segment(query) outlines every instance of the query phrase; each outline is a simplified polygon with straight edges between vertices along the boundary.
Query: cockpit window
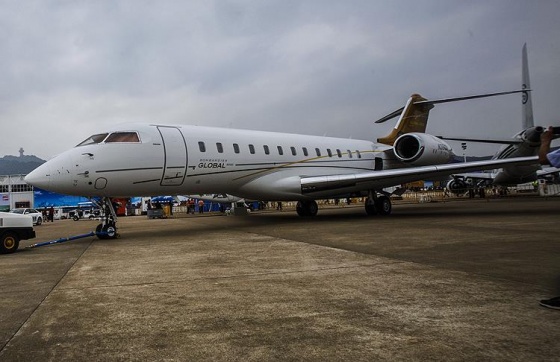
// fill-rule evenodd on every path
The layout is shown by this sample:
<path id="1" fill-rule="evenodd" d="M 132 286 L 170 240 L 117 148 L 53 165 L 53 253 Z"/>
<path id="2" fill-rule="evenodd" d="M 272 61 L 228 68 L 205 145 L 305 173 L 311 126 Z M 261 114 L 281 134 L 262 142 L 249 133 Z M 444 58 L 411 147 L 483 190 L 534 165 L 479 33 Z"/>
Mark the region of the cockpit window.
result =
<path id="1" fill-rule="evenodd" d="M 111 134 L 110 134 L 105 141 L 105 143 L 114 143 L 118 142 L 133 143 L 140 143 L 139 135 L 135 132 L 115 132 Z"/>
<path id="2" fill-rule="evenodd" d="M 107 137 L 108 133 L 104 133 L 102 134 L 98 134 L 91 136 L 82 142 L 75 147 L 82 146 L 101 143 L 106 137 Z"/>

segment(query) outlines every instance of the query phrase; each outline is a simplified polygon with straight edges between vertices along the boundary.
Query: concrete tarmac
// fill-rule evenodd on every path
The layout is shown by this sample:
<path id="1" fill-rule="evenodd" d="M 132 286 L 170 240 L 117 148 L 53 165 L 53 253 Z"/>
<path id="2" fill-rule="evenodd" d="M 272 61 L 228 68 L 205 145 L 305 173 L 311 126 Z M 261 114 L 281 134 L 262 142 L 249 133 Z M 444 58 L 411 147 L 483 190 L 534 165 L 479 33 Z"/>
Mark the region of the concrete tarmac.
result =
<path id="1" fill-rule="evenodd" d="M 65 220 L 36 227 L 37 239 L 23 242 L 18 253 L 0 256 L 0 361 L 121 361 L 125 360 L 160 361 L 259 361 L 288 360 L 323 361 L 344 360 L 547 361 L 560 360 L 560 311 L 539 307 L 538 300 L 560 295 L 560 198 L 515 198 L 395 205 L 391 217 L 367 217 L 362 207 L 321 208 L 316 218 L 300 218 L 293 212 L 258 212 L 246 217 L 183 215 L 161 220 L 142 217 L 119 218 L 120 240 L 99 240 L 92 237 L 53 246 L 24 250 L 26 244 L 93 231 L 98 222 Z"/>

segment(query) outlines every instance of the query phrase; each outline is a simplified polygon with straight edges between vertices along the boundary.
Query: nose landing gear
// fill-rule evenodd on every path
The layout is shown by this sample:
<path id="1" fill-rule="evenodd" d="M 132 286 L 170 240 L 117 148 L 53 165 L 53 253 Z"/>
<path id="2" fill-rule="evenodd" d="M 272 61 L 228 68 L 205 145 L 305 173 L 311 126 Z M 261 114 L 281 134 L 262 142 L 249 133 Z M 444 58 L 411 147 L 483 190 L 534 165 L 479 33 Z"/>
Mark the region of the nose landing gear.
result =
<path id="1" fill-rule="evenodd" d="M 103 197 L 98 205 L 102 211 L 102 223 L 96 227 L 96 234 L 99 239 L 114 239 L 119 237 L 116 226 L 117 218 L 116 214 L 115 209 L 109 197 Z"/>

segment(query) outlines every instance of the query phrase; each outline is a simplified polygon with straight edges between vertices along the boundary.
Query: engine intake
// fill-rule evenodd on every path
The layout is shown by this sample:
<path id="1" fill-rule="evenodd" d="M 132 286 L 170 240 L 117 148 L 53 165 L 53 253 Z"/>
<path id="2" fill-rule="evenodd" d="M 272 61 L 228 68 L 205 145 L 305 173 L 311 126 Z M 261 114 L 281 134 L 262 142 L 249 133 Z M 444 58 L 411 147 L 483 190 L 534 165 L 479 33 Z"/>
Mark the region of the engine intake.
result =
<path id="1" fill-rule="evenodd" d="M 419 166 L 448 163 L 453 156 L 451 148 L 446 142 L 432 135 L 421 133 L 408 133 L 402 135 L 395 141 L 393 150 L 396 157 L 401 161 L 412 165 Z"/>
<path id="2" fill-rule="evenodd" d="M 464 193 L 468 190 L 470 185 L 462 179 L 458 179 L 454 178 L 455 179 L 452 179 L 447 183 L 446 188 L 451 192 L 457 195 L 460 195 Z"/>

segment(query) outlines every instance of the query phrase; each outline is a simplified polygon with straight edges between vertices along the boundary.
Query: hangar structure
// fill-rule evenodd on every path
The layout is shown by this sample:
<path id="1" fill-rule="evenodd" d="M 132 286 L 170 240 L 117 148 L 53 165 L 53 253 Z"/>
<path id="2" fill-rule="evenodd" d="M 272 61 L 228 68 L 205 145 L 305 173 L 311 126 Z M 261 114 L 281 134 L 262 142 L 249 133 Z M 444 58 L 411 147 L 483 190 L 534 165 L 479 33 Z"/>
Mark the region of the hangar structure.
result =
<path id="1" fill-rule="evenodd" d="M 0 211 L 7 211 L 16 208 L 34 208 L 34 198 L 33 187 L 27 184 L 24 180 L 25 175 L 19 174 L 21 175 L 8 175 L 0 176 Z"/>

